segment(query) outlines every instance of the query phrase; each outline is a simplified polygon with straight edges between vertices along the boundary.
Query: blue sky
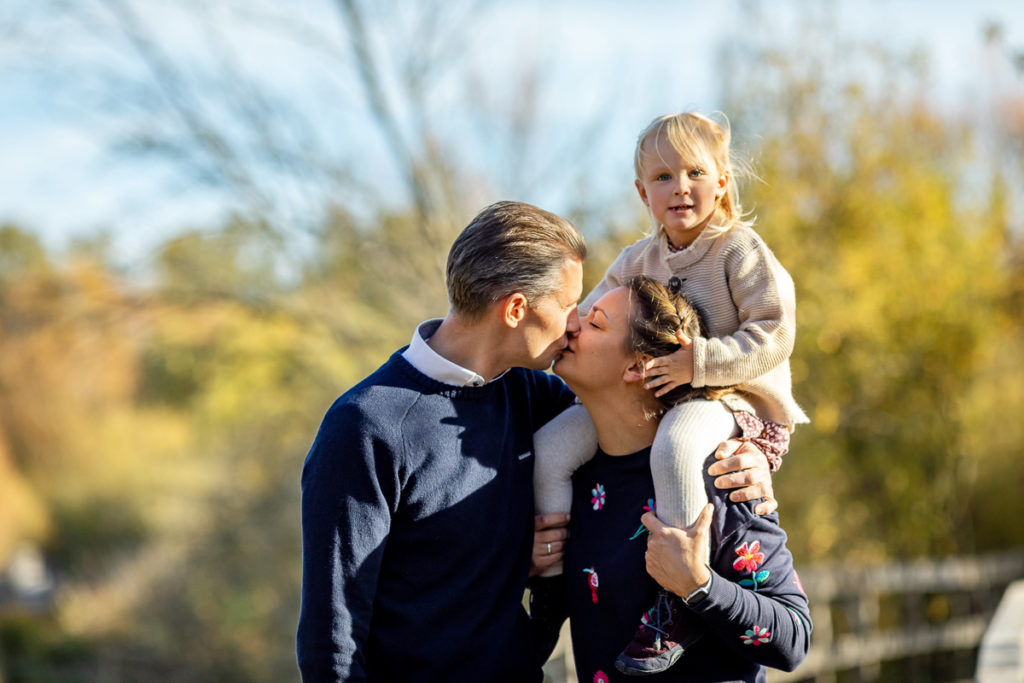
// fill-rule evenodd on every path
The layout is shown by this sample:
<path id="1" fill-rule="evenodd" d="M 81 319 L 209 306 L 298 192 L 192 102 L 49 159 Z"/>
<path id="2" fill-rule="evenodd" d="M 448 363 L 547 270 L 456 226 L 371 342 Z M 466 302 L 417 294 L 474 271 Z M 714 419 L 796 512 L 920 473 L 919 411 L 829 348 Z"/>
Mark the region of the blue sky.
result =
<path id="1" fill-rule="evenodd" d="M 67 73 L 87 73 L 83 63 L 118 63 L 118 51 L 95 41 L 74 41 L 75 26 L 48 23 L 42 4 L 16 0 L 0 10 L 0 178 L 0 221 L 14 222 L 38 233 L 53 247 L 62 248 L 73 238 L 108 229 L 127 254 L 148 249 L 170 232 L 186 225 L 213 224 L 226 208 L 217 193 L 198 192 L 164 164 L 127 160 L 109 151 L 110 130 L 81 97 L 92 92 L 88 82 L 67 83 Z M 483 59 L 478 69 L 497 78 L 514 73 L 523 60 L 538 64 L 548 80 L 542 115 L 555 138 L 582 113 L 605 116 L 607 126 L 586 157 L 593 193 L 617 192 L 632 182 L 629 160 L 635 132 L 654 115 L 680 109 L 716 110 L 716 79 L 724 77 L 714 60 L 721 41 L 743 39 L 735 33 L 739 15 L 750 5 L 739 0 L 716 3 L 516 0 L 490 6 L 470 48 Z M 775 26 L 794 25 L 805 12 L 833 11 L 845 34 L 879 40 L 901 49 L 923 48 L 928 53 L 936 80 L 936 100 L 953 109 L 967 110 L 985 86 L 977 77 L 984 60 L 981 36 L 986 21 L 998 21 L 1003 27 L 1006 44 L 1024 52 L 1024 2 L 983 0 L 969 2 L 872 0 L 831 3 L 780 0 L 760 4 Z M 309 118 L 359 128 L 359 113 L 339 114 L 313 96 L 325 67 L 274 43 L 268 32 L 252 31 L 232 36 L 244 61 L 268 80 L 295 87 L 296 98 L 308 97 Z M 202 63 L 203 42 L 177 14 L 157 8 L 162 4 L 137 0 L 131 3 L 145 20 L 159 26 L 164 49 L 176 58 Z M 388 176 L 373 164 L 372 146 L 352 172 L 371 184 Z M 567 198 L 542 187 L 527 199 L 558 211 Z M 213 15 L 230 34 L 231 12 L 210 1 Z M 314 22 L 325 3 L 303 0 Z M 21 28 L 15 40 L 3 40 L 5 22 Z"/>

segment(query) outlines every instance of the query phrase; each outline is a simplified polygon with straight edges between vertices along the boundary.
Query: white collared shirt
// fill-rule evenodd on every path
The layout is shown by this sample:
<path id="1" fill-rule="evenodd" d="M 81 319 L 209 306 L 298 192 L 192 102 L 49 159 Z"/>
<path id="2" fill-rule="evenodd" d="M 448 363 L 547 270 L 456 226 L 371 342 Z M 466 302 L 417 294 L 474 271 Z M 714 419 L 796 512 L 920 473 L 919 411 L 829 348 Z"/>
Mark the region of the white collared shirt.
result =
<path id="1" fill-rule="evenodd" d="M 427 340 L 434 334 L 443 320 L 435 317 L 422 323 L 416 329 L 409 345 L 402 355 L 416 370 L 433 379 L 446 384 L 462 387 L 467 386 L 482 386 L 488 382 L 482 376 L 443 357 L 427 344 Z M 493 379 L 500 378 L 504 373 Z"/>

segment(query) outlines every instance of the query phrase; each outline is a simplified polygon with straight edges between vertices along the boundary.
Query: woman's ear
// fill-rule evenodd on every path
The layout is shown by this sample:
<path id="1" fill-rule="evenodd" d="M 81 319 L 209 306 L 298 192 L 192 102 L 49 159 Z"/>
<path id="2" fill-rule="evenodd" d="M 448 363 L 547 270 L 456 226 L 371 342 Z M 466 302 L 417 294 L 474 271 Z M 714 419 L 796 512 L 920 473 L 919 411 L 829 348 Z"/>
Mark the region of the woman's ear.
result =
<path id="1" fill-rule="evenodd" d="M 528 301 L 525 295 L 519 292 L 516 292 L 506 297 L 502 305 L 501 312 L 503 322 L 511 328 L 516 328 L 522 323 L 526 316 L 528 305 Z"/>
<path id="2" fill-rule="evenodd" d="M 636 357 L 633 363 L 626 368 L 623 375 L 623 380 L 628 383 L 637 382 L 642 382 L 646 380 L 646 374 L 645 365 L 652 357 L 648 355 L 644 354 Z"/>

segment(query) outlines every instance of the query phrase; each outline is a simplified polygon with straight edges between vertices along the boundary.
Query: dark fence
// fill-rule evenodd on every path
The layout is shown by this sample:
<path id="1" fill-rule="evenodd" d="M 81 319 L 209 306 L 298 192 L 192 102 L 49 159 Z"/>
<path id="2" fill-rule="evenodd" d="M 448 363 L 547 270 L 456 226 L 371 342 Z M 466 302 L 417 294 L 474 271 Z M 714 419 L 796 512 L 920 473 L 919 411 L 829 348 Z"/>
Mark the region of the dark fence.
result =
<path id="1" fill-rule="evenodd" d="M 990 555 L 912 561 L 869 567 L 811 567 L 800 570 L 801 581 L 810 598 L 814 628 L 811 649 L 805 662 L 793 673 L 769 670 L 768 682 L 844 683 L 858 681 L 929 682 L 973 680 L 978 666 L 978 681 L 984 681 L 982 666 L 1008 668 L 1024 650 L 1024 616 L 1014 620 L 1009 617 L 1024 613 L 1024 606 L 1000 608 L 1000 615 L 1006 614 L 1001 638 L 989 633 L 985 640 L 992 644 L 978 656 L 979 647 L 1009 585 L 1024 576 L 1024 552 L 1010 552 Z M 576 681 L 567 627 L 546 670 L 548 682 L 557 683 Z M 1018 673 L 1012 681 L 1024 681 L 1024 674 Z M 1024 604 L 1024 586 L 1018 595 Z"/>
<path id="2" fill-rule="evenodd" d="M 800 668 L 794 673 L 769 672 L 770 683 L 797 681 L 958 681 L 973 678 L 978 647 L 1009 583 L 1024 576 L 1024 553 L 1014 552 L 980 556 L 922 560 L 871 567 L 813 567 L 799 573 L 811 601 L 814 630 L 810 654 Z"/>

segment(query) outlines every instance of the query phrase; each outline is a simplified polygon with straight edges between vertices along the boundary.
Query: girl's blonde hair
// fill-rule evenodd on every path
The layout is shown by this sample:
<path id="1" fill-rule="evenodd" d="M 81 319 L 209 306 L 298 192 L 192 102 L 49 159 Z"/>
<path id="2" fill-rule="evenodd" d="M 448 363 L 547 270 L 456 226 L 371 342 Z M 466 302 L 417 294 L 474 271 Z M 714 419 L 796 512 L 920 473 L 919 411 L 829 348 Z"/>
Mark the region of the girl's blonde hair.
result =
<path id="1" fill-rule="evenodd" d="M 719 199 L 707 229 L 720 233 L 725 232 L 737 225 L 753 225 L 753 218 L 748 219 L 739 201 L 737 181 L 740 177 L 753 177 L 746 164 L 734 157 L 731 147 L 731 131 L 727 117 L 720 113 L 716 114 L 718 121 L 697 113 L 676 113 L 655 118 L 638 136 L 634 157 L 634 167 L 637 179 L 642 179 L 643 155 L 653 153 L 650 149 L 665 139 L 682 158 L 704 163 L 713 162 L 719 173 L 729 172 L 729 180 L 724 195 Z M 655 229 L 661 228 L 656 224 Z"/>

